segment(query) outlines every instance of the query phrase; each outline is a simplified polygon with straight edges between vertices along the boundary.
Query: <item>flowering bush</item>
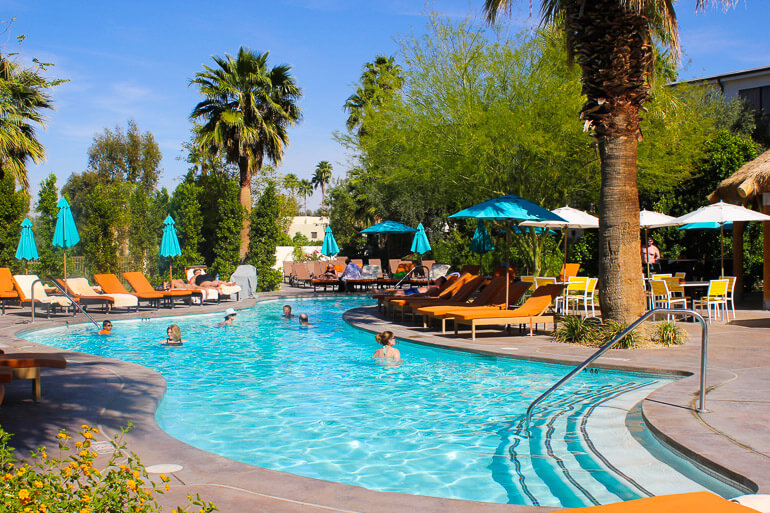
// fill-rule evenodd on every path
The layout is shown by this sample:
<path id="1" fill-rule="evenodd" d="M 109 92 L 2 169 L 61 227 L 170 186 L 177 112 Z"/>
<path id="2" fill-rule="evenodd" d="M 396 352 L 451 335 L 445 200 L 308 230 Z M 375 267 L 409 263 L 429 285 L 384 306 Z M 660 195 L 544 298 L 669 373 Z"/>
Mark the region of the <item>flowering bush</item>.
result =
<path id="1" fill-rule="evenodd" d="M 92 447 L 94 435 L 100 433 L 97 429 L 84 424 L 76 435 L 78 441 L 74 442 L 74 450 L 70 446 L 72 437 L 63 430 L 57 434 L 59 458 L 50 457 L 44 447 L 33 452 L 30 461 L 17 460 L 8 444 L 11 435 L 0 428 L 0 492 L 0 512 L 46 513 L 50 512 L 77 513 L 119 512 L 148 513 L 162 511 L 154 496 L 170 490 L 169 477 L 161 474 L 159 484 L 150 480 L 147 472 L 136 455 L 126 450 L 126 446 L 122 439 L 127 430 L 123 430 L 111 440 L 112 454 L 104 467 L 100 469 L 94 462 L 98 454 Z M 202 513 L 209 513 L 217 509 L 212 503 L 203 501 L 197 494 L 193 497 L 188 495 L 189 506 L 194 506 Z M 185 509 L 179 506 L 172 513 L 184 513 Z"/>

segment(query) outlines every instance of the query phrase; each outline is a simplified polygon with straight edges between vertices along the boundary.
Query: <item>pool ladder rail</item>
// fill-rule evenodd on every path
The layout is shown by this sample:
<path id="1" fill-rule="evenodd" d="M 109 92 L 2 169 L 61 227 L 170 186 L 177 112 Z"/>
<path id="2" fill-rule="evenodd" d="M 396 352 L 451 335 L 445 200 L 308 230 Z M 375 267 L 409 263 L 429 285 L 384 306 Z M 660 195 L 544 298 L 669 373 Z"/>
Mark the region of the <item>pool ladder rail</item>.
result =
<path id="1" fill-rule="evenodd" d="M 56 280 L 49 276 L 46 281 L 52 283 L 66 298 L 70 300 L 70 303 L 79 309 L 83 314 L 87 316 L 98 330 L 99 326 L 97 322 L 88 312 L 83 309 L 81 305 L 72 298 L 67 292 Z M 32 322 L 35 323 L 35 314 L 34 285 L 37 283 L 43 283 L 44 279 L 37 279 L 32 283 L 31 290 L 31 312 Z"/>
<path id="2" fill-rule="evenodd" d="M 406 273 L 406 275 L 399 280 L 395 286 L 395 288 L 400 287 L 403 282 L 408 279 L 413 273 L 419 269 L 424 269 L 426 278 L 429 284 L 430 282 L 430 271 L 428 267 L 423 265 L 416 265 Z"/>
<path id="3" fill-rule="evenodd" d="M 690 316 L 698 320 L 701 325 L 702 331 L 699 402 L 697 412 L 701 413 L 706 411 L 705 406 L 706 373 L 708 338 L 708 326 L 704 318 L 698 313 L 693 310 L 676 308 L 658 308 L 646 312 L 619 334 L 600 348 L 532 402 L 527 409 L 521 436 L 530 437 L 530 427 L 534 408 L 555 391 L 585 369 L 605 353 L 611 349 L 630 332 L 651 316 L 659 314 L 668 314 Z"/>

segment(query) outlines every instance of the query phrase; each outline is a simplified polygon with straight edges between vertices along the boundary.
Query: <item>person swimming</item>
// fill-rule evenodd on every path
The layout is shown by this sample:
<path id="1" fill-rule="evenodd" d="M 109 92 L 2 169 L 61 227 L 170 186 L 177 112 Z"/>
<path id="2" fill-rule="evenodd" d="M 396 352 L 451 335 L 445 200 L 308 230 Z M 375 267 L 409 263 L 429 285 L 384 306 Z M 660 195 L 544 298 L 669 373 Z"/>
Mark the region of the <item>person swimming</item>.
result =
<path id="1" fill-rule="evenodd" d="M 390 360 L 400 360 L 400 351 L 396 348 L 394 346 L 396 342 L 394 333 L 390 331 L 385 331 L 375 336 L 376 341 L 383 346 L 374 353 L 373 358 L 386 358 Z"/>
<path id="2" fill-rule="evenodd" d="M 168 326 L 167 331 L 167 338 L 160 343 L 162 344 L 172 346 L 180 346 L 184 343 L 188 341 L 181 338 L 181 328 L 177 325 L 173 324 Z"/>
<path id="3" fill-rule="evenodd" d="M 111 321 L 107 320 L 105 320 L 102 325 L 102 329 L 98 331 L 99 336 L 100 335 L 108 335 L 111 333 L 112 325 Z"/>
<path id="4" fill-rule="evenodd" d="M 310 327 L 308 326 L 310 326 L 308 314 L 304 313 L 303 313 L 299 315 L 300 326 Z"/>
<path id="5" fill-rule="evenodd" d="M 289 305 L 284 305 L 283 308 L 283 317 L 287 318 L 291 318 L 295 315 L 292 314 L 292 307 Z"/>
<path id="6" fill-rule="evenodd" d="M 232 326 L 237 315 L 237 312 L 232 308 L 228 308 L 225 313 L 224 321 L 216 325 L 218 326 Z"/>

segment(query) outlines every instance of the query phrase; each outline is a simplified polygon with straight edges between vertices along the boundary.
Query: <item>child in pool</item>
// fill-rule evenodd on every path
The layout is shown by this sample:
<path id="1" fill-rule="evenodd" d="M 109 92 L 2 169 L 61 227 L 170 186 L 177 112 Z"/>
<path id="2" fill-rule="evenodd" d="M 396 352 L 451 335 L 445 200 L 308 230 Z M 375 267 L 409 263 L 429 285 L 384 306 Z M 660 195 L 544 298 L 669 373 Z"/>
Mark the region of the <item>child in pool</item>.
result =
<path id="1" fill-rule="evenodd" d="M 383 346 L 374 353 L 373 357 L 378 358 L 386 358 L 392 360 L 400 360 L 400 351 L 394 347 L 395 343 L 395 335 L 390 331 L 385 331 L 375 336 L 376 341 Z"/>
<path id="2" fill-rule="evenodd" d="M 98 331 L 99 336 L 100 335 L 108 335 L 111 333 L 112 325 L 111 321 L 107 320 L 103 321 L 102 329 Z"/>
<path id="3" fill-rule="evenodd" d="M 167 338 L 160 343 L 169 346 L 180 346 L 184 343 L 188 341 L 181 338 L 181 329 L 178 325 L 172 324 L 167 329 Z"/>

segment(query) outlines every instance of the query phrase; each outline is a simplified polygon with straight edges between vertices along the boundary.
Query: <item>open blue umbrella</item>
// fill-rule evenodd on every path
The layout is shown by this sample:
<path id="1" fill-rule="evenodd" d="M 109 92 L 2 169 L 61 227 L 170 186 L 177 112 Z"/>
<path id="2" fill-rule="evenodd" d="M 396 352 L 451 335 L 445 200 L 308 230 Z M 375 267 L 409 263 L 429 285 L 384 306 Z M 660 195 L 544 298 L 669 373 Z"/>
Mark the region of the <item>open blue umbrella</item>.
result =
<path id="1" fill-rule="evenodd" d="M 339 252 L 339 248 L 334 237 L 331 227 L 327 225 L 325 232 L 325 234 L 321 250 L 321 253 L 326 256 L 331 256 L 335 255 Z"/>
<path id="2" fill-rule="evenodd" d="M 504 195 L 475 205 L 449 216 L 454 219 L 478 219 L 500 221 L 558 221 L 566 223 L 567 221 L 558 215 L 524 198 L 513 195 Z M 508 280 L 506 280 L 506 304 L 508 304 Z"/>
<path id="3" fill-rule="evenodd" d="M 404 224 L 388 220 L 375 224 L 359 232 L 362 234 L 380 234 L 397 233 L 395 234 L 404 233 L 415 233 L 417 230 Z"/>
<path id="4" fill-rule="evenodd" d="M 720 224 L 716 222 L 698 222 L 696 223 L 690 223 L 682 226 L 677 229 L 680 230 L 717 230 L 721 228 L 726 230 L 730 230 L 734 227 L 732 222 L 725 222 L 720 228 Z"/>
<path id="5" fill-rule="evenodd" d="M 164 226 L 160 248 L 159 255 L 167 258 L 179 256 L 182 254 L 175 227 L 175 221 L 169 214 L 164 221 Z M 169 270 L 170 280 L 172 279 L 172 265 L 171 264 Z"/>
<path id="6" fill-rule="evenodd" d="M 474 252 L 480 255 L 495 249 L 489 233 L 486 229 L 483 221 L 479 220 L 470 245 L 470 249 Z"/>
<path id="7" fill-rule="evenodd" d="M 34 238 L 34 234 L 32 230 L 32 222 L 26 217 L 21 224 L 22 228 L 19 242 L 15 257 L 20 260 L 25 260 L 25 275 L 26 273 L 26 262 L 33 260 L 37 260 L 39 257 Z"/>
<path id="8" fill-rule="evenodd" d="M 62 197 L 57 204 L 59 210 L 57 214 L 57 220 L 52 244 L 56 247 L 60 247 L 64 249 L 64 279 L 66 280 L 67 276 L 66 267 L 66 248 L 72 247 L 80 241 L 79 235 L 68 203 L 66 199 Z"/>
<path id="9" fill-rule="evenodd" d="M 422 254 L 426 253 L 432 249 L 427 238 L 423 225 L 420 223 L 415 234 L 410 251 L 413 253 Z"/>

